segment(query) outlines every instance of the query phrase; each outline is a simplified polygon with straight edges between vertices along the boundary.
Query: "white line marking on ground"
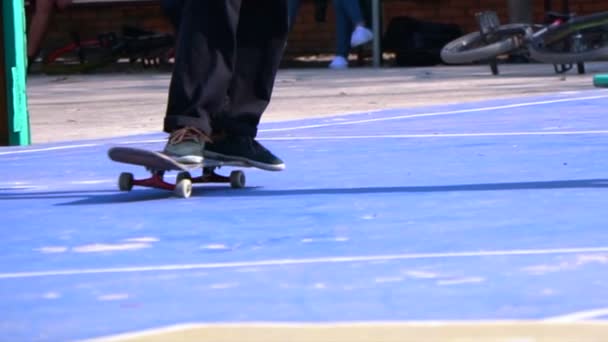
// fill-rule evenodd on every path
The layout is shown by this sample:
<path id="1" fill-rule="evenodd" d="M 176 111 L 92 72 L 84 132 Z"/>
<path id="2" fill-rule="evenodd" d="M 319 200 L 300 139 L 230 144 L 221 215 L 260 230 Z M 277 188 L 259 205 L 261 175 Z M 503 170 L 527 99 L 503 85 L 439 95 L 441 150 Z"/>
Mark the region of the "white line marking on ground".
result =
<path id="1" fill-rule="evenodd" d="M 485 278 L 481 277 L 467 277 L 463 278 L 459 278 L 440 280 L 436 282 L 437 285 L 442 286 L 460 285 L 469 284 L 473 284 L 485 282 Z"/>
<path id="2" fill-rule="evenodd" d="M 102 244 L 98 243 L 74 247 L 73 246 L 72 251 L 76 253 L 101 253 L 105 252 L 126 251 L 130 251 L 143 249 L 152 247 L 150 243 L 134 242 L 129 243 L 109 244 Z"/>
<path id="3" fill-rule="evenodd" d="M 489 137 L 512 136 L 540 136 L 563 135 L 599 135 L 608 134 L 608 130 L 597 130 L 593 131 L 543 131 L 521 132 L 507 132 L 485 133 L 456 133 L 434 134 L 412 134 L 366 135 L 338 136 L 304 136 L 278 137 L 260 138 L 260 140 L 273 141 L 318 140 L 339 140 L 370 139 L 423 138 L 443 138 L 466 137 Z"/>
<path id="4" fill-rule="evenodd" d="M 42 247 L 34 249 L 35 251 L 46 254 L 55 253 L 64 253 L 68 251 L 68 247 L 62 246 L 46 246 Z"/>
<path id="5" fill-rule="evenodd" d="M 548 318 L 544 321 L 553 322 L 577 322 L 577 321 L 593 319 L 605 316 L 608 316 L 608 308 L 603 308 L 599 309 L 585 311 L 582 311 L 554 317 Z"/>
<path id="6" fill-rule="evenodd" d="M 525 107 L 549 104 L 561 103 L 608 98 L 608 95 L 597 95 L 593 96 L 579 97 L 574 98 L 551 100 L 528 102 L 518 103 L 506 105 L 483 107 L 446 111 L 412 114 L 389 117 L 358 120 L 343 122 L 337 122 L 321 124 L 317 124 L 289 127 L 259 130 L 261 132 L 278 132 L 295 130 L 313 128 L 317 128 L 334 126 L 351 125 L 365 123 L 387 121 L 425 117 L 441 116 L 488 111 L 492 111 Z"/>
<path id="7" fill-rule="evenodd" d="M 160 139 L 154 139 L 142 140 L 128 141 L 120 142 L 119 144 L 127 145 L 136 144 L 143 144 L 152 143 L 167 142 L 167 138 L 164 138 Z"/>
<path id="8" fill-rule="evenodd" d="M 309 125 L 258 130 L 260 132 L 278 132 L 305 129 L 358 124 L 365 123 L 397 120 L 424 117 L 442 116 L 460 114 L 518 108 L 541 105 L 600 99 L 608 98 L 608 94 L 591 96 L 552 100 L 528 102 L 497 106 L 464 109 L 458 110 L 434 112 L 404 115 L 389 117 L 360 120 L 337 122 Z M 5 155 L 10 155 L 61 150 L 89 147 L 94 147 L 103 145 L 108 143 L 100 143 L 92 144 L 85 144 L 58 146 L 53 147 L 0 152 L 0 156 Z M 166 139 L 149 139 L 145 140 L 141 140 L 117 142 L 109 142 L 112 144 L 136 144 L 164 142 Z M 296 138 L 260 138 L 260 140 L 287 140 Z M 476 136 L 471 134 L 464 134 L 462 135 L 452 135 L 455 136 Z M 426 137 L 423 135 L 411 135 L 411 137 Z M 440 135 L 443 137 L 453 137 L 450 135 Z M 310 139 L 323 139 L 321 136 Z M 490 136 L 496 133 L 486 133 Z M 372 113 L 383 112 L 381 111 L 373 111 Z M 594 131 L 598 133 L 604 131 Z M 509 133 L 505 133 L 502 135 L 508 135 Z M 361 114 L 356 112 L 354 115 Z M 516 132 L 511 134 L 518 135 Z"/>
<path id="9" fill-rule="evenodd" d="M 116 181 L 113 179 L 101 179 L 99 180 L 89 180 L 75 181 L 69 182 L 70 184 L 79 185 L 89 185 L 102 184 Z"/>
<path id="10" fill-rule="evenodd" d="M 112 294 L 102 295 L 97 297 L 97 300 L 102 301 L 116 301 L 125 300 L 129 298 L 129 295 L 124 293 L 118 293 L 116 294 Z"/>
<path id="11" fill-rule="evenodd" d="M 420 138 L 428 138 L 489 137 L 514 136 L 538 136 L 581 135 L 599 135 L 608 134 L 608 130 L 587 130 L 583 131 L 545 131 L 513 132 L 466 133 L 448 133 L 426 134 L 413 134 L 371 135 L 326 136 L 301 136 L 279 137 L 259 137 L 258 140 L 267 141 L 286 141 L 309 140 L 327 140 L 372 139 L 388 139 L 409 138 L 413 139 Z M 104 144 L 84 144 L 82 145 L 70 145 L 59 148 L 57 147 L 27 150 L 0 152 L 0 155 L 13 155 L 25 153 L 42 152 L 89 147 L 97 147 Z M 167 139 L 159 139 L 155 140 L 126 141 L 111 143 L 117 145 L 131 145 L 151 143 L 164 143 Z"/>
<path id="12" fill-rule="evenodd" d="M 73 149 L 78 148 L 91 147 L 100 146 L 100 144 L 78 144 L 76 145 L 72 145 L 58 146 L 43 148 L 27 149 L 23 150 L 11 151 L 0 152 L 0 155 L 7 155 L 22 154 L 40 152 L 45 152 L 61 150 Z"/>
<path id="13" fill-rule="evenodd" d="M 118 273 L 152 272 L 208 269 L 254 267 L 264 267 L 294 265 L 323 264 L 358 262 L 369 262 L 422 259 L 455 258 L 505 256 L 518 256 L 585 253 L 608 252 L 608 247 L 579 247 L 577 248 L 537 249 L 511 250 L 477 251 L 430 253 L 397 254 L 360 256 L 326 257 L 295 259 L 275 259 L 255 261 L 245 261 L 210 263 L 178 264 L 143 266 L 104 268 L 73 269 L 41 271 L 0 273 L 0 279 L 25 278 L 53 276 L 63 276 L 93 274 Z"/>
<path id="14" fill-rule="evenodd" d="M 61 296 L 61 294 L 56 292 L 48 292 L 44 294 L 43 293 L 42 298 L 51 300 L 60 298 Z"/>

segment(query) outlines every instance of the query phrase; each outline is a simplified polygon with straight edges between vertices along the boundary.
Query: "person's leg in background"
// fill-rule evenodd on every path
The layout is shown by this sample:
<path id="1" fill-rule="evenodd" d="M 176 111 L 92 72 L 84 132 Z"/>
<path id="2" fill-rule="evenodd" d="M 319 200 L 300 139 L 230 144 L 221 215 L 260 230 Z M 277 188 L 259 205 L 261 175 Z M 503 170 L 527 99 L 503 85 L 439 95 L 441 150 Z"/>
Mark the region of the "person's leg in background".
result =
<path id="1" fill-rule="evenodd" d="M 55 8 L 62 10 L 71 4 L 73 0 L 37 0 L 34 5 L 35 7 L 28 30 L 27 45 L 28 66 L 31 65 L 39 52 L 43 40 L 46 34 L 50 20 L 54 12 Z"/>
<path id="2" fill-rule="evenodd" d="M 346 2 L 352 1 L 354 0 L 334 0 L 336 35 L 336 55 L 328 67 L 332 69 L 343 69 L 348 68 L 348 56 L 350 49 L 350 40 L 353 27 L 347 11 L 344 7 Z"/>
<path id="3" fill-rule="evenodd" d="M 343 69 L 348 67 L 348 54 L 350 48 L 362 45 L 372 40 L 373 34 L 370 30 L 365 27 L 365 23 L 361 9 L 358 1 L 352 0 L 334 0 L 334 4 L 336 15 L 336 56 L 328 67 L 335 69 Z"/>
<path id="4" fill-rule="evenodd" d="M 206 157 L 245 161 L 263 169 L 276 171 L 284 169 L 284 162 L 255 140 L 258 124 L 271 99 L 275 78 L 284 50 L 287 38 L 288 26 L 287 3 L 283 0 L 258 0 L 254 1 L 242 1 L 237 36 L 237 50 L 234 73 L 228 95 L 228 100 L 223 110 L 212 115 L 214 133 L 221 135 L 211 143 L 207 144 L 204 153 Z"/>
<path id="5" fill-rule="evenodd" d="M 342 10 L 346 12 L 348 17 L 349 18 L 354 29 L 351 35 L 351 39 L 350 41 L 351 47 L 356 47 L 364 44 L 372 40 L 373 34 L 366 26 L 363 15 L 361 10 L 359 1 L 355 0 L 338 0 L 336 1 L 341 2 Z"/>

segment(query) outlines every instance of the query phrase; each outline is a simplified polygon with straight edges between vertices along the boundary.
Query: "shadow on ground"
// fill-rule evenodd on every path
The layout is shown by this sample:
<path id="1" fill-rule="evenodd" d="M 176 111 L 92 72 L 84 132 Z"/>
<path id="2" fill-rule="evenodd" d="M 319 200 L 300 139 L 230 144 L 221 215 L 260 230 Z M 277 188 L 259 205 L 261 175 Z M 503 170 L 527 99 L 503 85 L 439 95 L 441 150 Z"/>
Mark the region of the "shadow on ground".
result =
<path id="1" fill-rule="evenodd" d="M 261 187 L 250 187 L 238 190 L 216 186 L 198 186 L 193 189 L 192 197 L 264 197 L 287 196 L 328 195 L 342 195 L 346 194 L 357 195 L 387 193 L 426 193 L 449 192 L 494 191 L 537 190 L 596 188 L 608 188 L 608 179 L 588 179 L 586 180 L 569 180 L 526 182 L 494 183 L 449 185 L 426 186 L 367 187 L 345 188 L 266 190 Z M 96 191 L 53 191 L 39 192 L 31 191 L 0 193 L 0 200 L 63 199 L 77 199 L 71 202 L 56 204 L 59 205 L 89 205 L 113 203 L 123 203 L 161 200 L 173 197 L 172 192 L 158 189 L 136 189 L 127 193 L 110 190 Z"/>

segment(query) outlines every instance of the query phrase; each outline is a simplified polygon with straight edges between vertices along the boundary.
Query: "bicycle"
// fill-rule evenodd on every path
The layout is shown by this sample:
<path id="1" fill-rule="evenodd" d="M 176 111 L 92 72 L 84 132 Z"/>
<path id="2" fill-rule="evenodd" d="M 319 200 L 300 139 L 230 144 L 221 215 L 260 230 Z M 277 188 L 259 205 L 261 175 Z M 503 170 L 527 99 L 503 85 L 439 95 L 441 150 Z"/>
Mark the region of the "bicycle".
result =
<path id="1" fill-rule="evenodd" d="M 41 69 L 44 73 L 51 74 L 80 73 L 86 73 L 117 62 L 122 59 L 127 59 L 129 63 L 140 63 L 145 67 L 151 67 L 168 64 L 174 53 L 175 40 L 173 35 L 142 30 L 134 27 L 123 27 L 121 35 L 111 32 L 98 35 L 95 39 L 81 40 L 79 34 L 73 32 L 72 37 L 73 42 L 65 46 L 56 49 L 46 55 L 43 59 Z"/>
<path id="2" fill-rule="evenodd" d="M 485 61 L 489 61 L 493 74 L 498 75 L 497 58 L 502 55 L 521 53 L 528 54 L 530 59 L 540 62 L 553 64 L 557 73 L 564 73 L 571 69 L 575 63 L 580 74 L 585 73 L 584 62 L 608 57 L 608 11 L 581 16 L 551 12 L 547 14 L 549 24 L 511 24 L 501 25 L 495 12 L 488 11 L 475 14 L 480 27 L 480 31 L 469 33 L 445 45 L 441 52 L 442 60 L 449 64 L 465 64 Z"/>

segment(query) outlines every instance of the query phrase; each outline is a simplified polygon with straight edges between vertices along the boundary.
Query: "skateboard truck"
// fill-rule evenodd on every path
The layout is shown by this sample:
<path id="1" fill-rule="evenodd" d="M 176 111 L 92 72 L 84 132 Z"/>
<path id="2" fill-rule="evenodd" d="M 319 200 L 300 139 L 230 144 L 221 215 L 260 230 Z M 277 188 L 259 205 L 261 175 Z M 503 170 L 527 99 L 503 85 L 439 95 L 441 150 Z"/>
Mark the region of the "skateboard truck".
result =
<path id="1" fill-rule="evenodd" d="M 232 171 L 228 177 L 215 173 L 215 167 L 204 167 L 203 172 L 201 176 L 193 177 L 190 172 L 186 171 L 179 172 L 174 183 L 170 183 L 164 180 L 165 171 L 149 170 L 152 176 L 142 179 L 135 179 L 133 173 L 124 172 L 120 174 L 118 183 L 120 191 L 131 191 L 134 186 L 138 186 L 162 189 L 173 191 L 177 197 L 186 198 L 191 197 L 192 189 L 192 185 L 198 183 L 229 183 L 232 188 L 241 188 L 245 187 L 246 180 L 244 172 L 239 170 Z"/>

